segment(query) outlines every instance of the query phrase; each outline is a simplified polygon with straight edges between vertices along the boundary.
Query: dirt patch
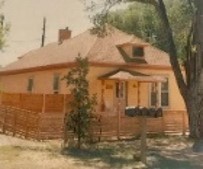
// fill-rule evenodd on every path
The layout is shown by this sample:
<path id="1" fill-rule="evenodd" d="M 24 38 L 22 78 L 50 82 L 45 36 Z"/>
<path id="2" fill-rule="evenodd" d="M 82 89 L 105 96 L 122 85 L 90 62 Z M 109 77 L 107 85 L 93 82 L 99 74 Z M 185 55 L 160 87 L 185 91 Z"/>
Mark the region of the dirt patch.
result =
<path id="1" fill-rule="evenodd" d="M 29 141 L 8 136 L 0 135 L 0 168 L 5 169 L 34 169 L 38 168 L 43 169 L 126 169 L 141 168 L 141 163 L 135 160 L 135 156 L 139 158 L 139 153 L 140 141 L 138 140 L 111 142 L 105 142 L 94 144 L 90 147 L 82 150 L 73 149 L 68 149 L 61 153 L 61 140 L 40 142 L 34 141 Z M 148 147 L 147 158 L 149 166 L 147 167 L 150 169 L 203 169 L 203 155 L 192 152 L 191 145 L 192 147 L 192 141 L 184 137 L 176 136 L 174 137 L 157 137 L 148 139 Z"/>

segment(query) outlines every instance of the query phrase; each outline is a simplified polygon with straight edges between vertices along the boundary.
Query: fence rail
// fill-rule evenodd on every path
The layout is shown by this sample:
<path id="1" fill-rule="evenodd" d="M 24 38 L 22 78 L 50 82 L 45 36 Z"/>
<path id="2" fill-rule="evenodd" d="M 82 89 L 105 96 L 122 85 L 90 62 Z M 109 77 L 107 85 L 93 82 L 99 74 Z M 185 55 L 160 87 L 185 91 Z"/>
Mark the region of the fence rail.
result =
<path id="1" fill-rule="evenodd" d="M 13 136 L 18 135 L 22 136 L 26 138 L 31 138 L 40 140 L 47 139 L 52 139 L 61 138 L 63 134 L 64 115 L 66 110 L 67 105 L 71 98 L 71 95 L 56 94 L 58 95 L 52 94 L 25 94 L 1 93 L 0 117 L 0 128 L 3 133 L 11 133 Z"/>
<path id="2" fill-rule="evenodd" d="M 133 117 L 121 116 L 119 121 L 117 116 L 112 116 L 100 115 L 100 118 L 97 124 L 95 122 L 92 128 L 93 136 L 98 138 L 99 140 L 109 138 L 111 137 L 118 138 L 126 137 L 131 136 L 139 136 L 141 133 L 141 117 Z M 185 135 L 188 130 L 188 122 L 187 115 L 185 111 L 173 110 L 175 111 L 164 111 L 163 113 L 163 117 L 155 118 L 147 118 L 147 132 L 149 133 L 170 134 L 175 134 L 179 133 L 180 134 Z"/>
<path id="3" fill-rule="evenodd" d="M 50 94 L 46 95 L 40 94 L 14 94 L 4 93 L 1 94 L 0 117 L 0 129 L 5 133 L 10 133 L 14 135 L 20 135 L 26 138 L 30 138 L 42 140 L 45 139 L 53 139 L 62 138 L 64 134 L 64 118 L 65 114 L 68 110 L 67 104 L 71 99 L 71 95 L 55 94 Z M 117 115 L 113 116 L 109 116 L 105 113 L 103 114 L 101 113 L 96 115 L 98 117 L 91 125 L 91 130 L 93 138 L 100 139 L 98 140 L 113 138 L 119 138 L 123 137 L 140 135 L 141 131 L 141 121 L 139 117 L 129 117 Z M 163 117 L 159 118 L 147 118 L 147 133 L 181 133 L 184 135 L 188 129 L 188 121 L 186 112 L 184 111 L 172 110 L 174 111 L 164 111 Z"/>

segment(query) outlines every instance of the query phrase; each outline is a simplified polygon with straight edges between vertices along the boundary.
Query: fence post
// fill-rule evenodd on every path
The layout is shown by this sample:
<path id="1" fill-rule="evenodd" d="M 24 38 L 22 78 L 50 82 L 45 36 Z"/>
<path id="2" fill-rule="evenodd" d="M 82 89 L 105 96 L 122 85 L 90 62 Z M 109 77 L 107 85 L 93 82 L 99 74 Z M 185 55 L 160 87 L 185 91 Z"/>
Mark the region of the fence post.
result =
<path id="1" fill-rule="evenodd" d="M 164 113 L 163 111 L 163 116 L 161 118 L 161 124 L 163 136 L 165 133 L 165 123 L 164 116 L 166 112 Z"/>
<path id="2" fill-rule="evenodd" d="M 120 101 L 121 100 L 119 100 L 117 112 L 117 139 L 120 140 L 120 121 L 121 119 L 120 114 L 121 116 L 120 109 L 121 106 L 120 103 L 121 105 Z M 119 97 L 119 99 L 120 99 L 120 98 Z"/>
<path id="3" fill-rule="evenodd" d="M 63 135 L 64 139 L 63 137 L 64 141 L 63 146 L 65 147 L 68 141 L 68 134 L 67 136 L 68 133 L 66 125 L 67 116 L 66 107 L 66 96 L 64 93 L 63 98 L 63 113 L 64 117 L 63 124 L 62 129 L 63 127 L 63 133 L 64 131 Z"/>
<path id="4" fill-rule="evenodd" d="M 46 94 L 43 94 L 43 98 L 42 109 L 42 113 L 44 114 L 46 110 L 46 102 L 45 104 L 46 100 Z"/>
<path id="5" fill-rule="evenodd" d="M 13 120 L 13 127 L 12 125 L 13 131 L 13 136 L 17 135 L 16 134 L 16 130 L 17 118 L 17 110 L 18 109 L 12 111 L 13 116 L 12 114 Z"/>
<path id="6" fill-rule="evenodd" d="M 28 138 L 29 132 L 29 122 L 30 118 L 29 117 L 29 113 L 32 113 L 28 111 L 26 111 L 24 112 L 26 117 L 25 116 L 26 120 L 26 127 L 25 134 L 25 138 Z"/>
<path id="7" fill-rule="evenodd" d="M 42 106 L 41 113 L 38 113 L 38 131 L 37 136 L 38 134 L 37 139 L 40 140 L 41 138 L 41 134 L 40 136 L 41 128 L 41 121 L 40 121 L 42 117 L 43 113 L 44 114 L 46 110 L 46 102 L 45 104 L 46 100 L 46 94 L 42 94 Z"/>
<path id="8" fill-rule="evenodd" d="M 65 115 L 66 111 L 66 105 L 67 107 L 66 102 L 66 94 L 63 94 L 63 112 Z"/>
<path id="9" fill-rule="evenodd" d="M 3 123 L 2 130 L 5 135 L 6 132 L 6 126 L 7 112 L 7 107 L 5 107 L 4 114 L 4 118 Z"/>
<path id="10" fill-rule="evenodd" d="M 3 93 L 4 92 L 0 91 L 0 107 L 2 105 L 2 101 Z"/>

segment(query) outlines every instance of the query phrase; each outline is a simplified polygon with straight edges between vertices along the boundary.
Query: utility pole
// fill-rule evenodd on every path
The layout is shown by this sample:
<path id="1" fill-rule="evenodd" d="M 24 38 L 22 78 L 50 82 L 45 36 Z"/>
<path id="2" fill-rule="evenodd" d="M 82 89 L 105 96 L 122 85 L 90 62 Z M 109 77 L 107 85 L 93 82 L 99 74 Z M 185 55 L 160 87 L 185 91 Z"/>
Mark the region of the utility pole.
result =
<path id="1" fill-rule="evenodd" d="M 42 34 L 41 45 L 41 47 L 43 47 L 45 42 L 46 28 L 46 18 L 44 16 L 43 21 L 43 25 L 42 32 L 43 30 Z"/>
<path id="2" fill-rule="evenodd" d="M 0 15 L 0 24 L 3 29 L 4 26 L 4 19 L 5 19 L 4 15 Z"/>

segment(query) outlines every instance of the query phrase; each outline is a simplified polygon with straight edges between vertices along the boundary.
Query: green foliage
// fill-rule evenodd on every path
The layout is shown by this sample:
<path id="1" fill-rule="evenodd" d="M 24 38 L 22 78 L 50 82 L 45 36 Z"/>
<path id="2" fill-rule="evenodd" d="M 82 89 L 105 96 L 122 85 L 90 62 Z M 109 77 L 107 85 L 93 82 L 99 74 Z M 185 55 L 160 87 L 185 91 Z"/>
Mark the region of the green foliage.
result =
<path id="1" fill-rule="evenodd" d="M 126 9 L 122 9 L 111 12 L 108 18 L 108 22 L 118 28 L 128 33 L 134 34 L 139 37 L 149 42 L 155 46 L 167 52 L 168 52 L 168 47 L 169 43 L 168 39 L 166 39 L 164 30 L 162 27 L 162 23 L 155 8 L 152 5 L 135 2 L 133 4 L 129 5 Z M 178 53 L 179 57 L 182 58 L 185 56 L 185 49 L 187 38 L 191 23 L 193 11 L 187 0 L 166 0 L 166 7 L 168 12 L 168 16 L 171 24 Z"/>
<path id="2" fill-rule="evenodd" d="M 10 25 L 9 24 L 5 24 L 5 18 L 3 14 L 1 12 L 0 15 L 0 50 L 2 50 L 5 45 L 6 39 L 6 37 L 9 31 Z M 4 1 L 0 1 L 0 10 L 4 4 Z"/>
<path id="3" fill-rule="evenodd" d="M 89 70 L 89 67 L 87 58 L 84 59 L 79 56 L 76 59 L 77 66 L 71 69 L 69 73 L 65 77 L 67 84 L 68 87 L 70 87 L 71 93 L 73 97 L 72 101 L 70 103 L 71 109 L 68 115 L 67 124 L 66 124 L 69 130 L 73 131 L 73 132 L 77 137 L 78 144 L 78 148 L 80 148 L 82 141 L 89 137 L 89 130 L 92 114 L 95 110 L 96 100 L 96 95 L 90 96 L 89 93 L 89 84 L 87 79 L 86 78 L 88 74 Z"/>

